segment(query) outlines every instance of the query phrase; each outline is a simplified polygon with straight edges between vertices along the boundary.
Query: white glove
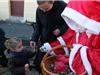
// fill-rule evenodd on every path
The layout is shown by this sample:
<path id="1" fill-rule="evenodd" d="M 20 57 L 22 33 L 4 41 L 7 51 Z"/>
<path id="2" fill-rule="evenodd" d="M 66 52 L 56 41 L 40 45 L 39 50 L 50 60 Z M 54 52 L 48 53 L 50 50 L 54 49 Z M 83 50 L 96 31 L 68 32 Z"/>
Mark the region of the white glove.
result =
<path id="1" fill-rule="evenodd" d="M 47 52 L 51 50 L 52 49 L 49 43 L 44 43 L 42 47 L 40 47 L 40 50 L 43 52 Z M 51 53 L 50 51 L 50 55 L 54 56 L 55 54 L 53 50 Z"/>
<path id="2" fill-rule="evenodd" d="M 42 47 L 40 47 L 40 50 L 44 52 L 47 52 L 52 49 L 49 43 L 44 43 Z"/>

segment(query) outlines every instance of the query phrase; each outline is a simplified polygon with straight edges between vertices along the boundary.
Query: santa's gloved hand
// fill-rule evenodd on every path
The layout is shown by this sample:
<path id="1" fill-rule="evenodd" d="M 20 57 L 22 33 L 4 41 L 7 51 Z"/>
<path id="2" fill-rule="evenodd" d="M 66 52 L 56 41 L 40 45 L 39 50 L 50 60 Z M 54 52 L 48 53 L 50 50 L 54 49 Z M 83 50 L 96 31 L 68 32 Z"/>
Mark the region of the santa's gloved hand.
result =
<path id="1" fill-rule="evenodd" d="M 50 52 L 48 52 L 52 49 L 49 43 L 44 43 L 43 46 L 40 47 L 40 49 L 42 52 L 46 52 L 51 53 L 49 54 L 54 56 L 55 55 L 54 51 Z"/>
<path id="2" fill-rule="evenodd" d="M 44 43 L 43 46 L 40 47 L 40 50 L 44 52 L 47 52 L 52 49 L 49 43 Z"/>

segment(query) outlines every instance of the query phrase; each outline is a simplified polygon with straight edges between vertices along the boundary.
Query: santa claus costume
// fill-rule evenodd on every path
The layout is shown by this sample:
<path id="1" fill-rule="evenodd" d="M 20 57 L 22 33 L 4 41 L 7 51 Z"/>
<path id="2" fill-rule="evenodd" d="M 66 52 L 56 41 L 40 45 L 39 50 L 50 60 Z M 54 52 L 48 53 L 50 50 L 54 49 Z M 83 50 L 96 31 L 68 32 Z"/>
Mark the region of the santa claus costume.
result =
<path id="1" fill-rule="evenodd" d="M 57 40 L 49 44 L 50 43 L 46 43 L 45 46 L 47 50 L 50 49 L 55 46 L 60 44 L 63 45 L 70 44 L 68 45 L 73 46 L 70 50 L 69 52 L 68 48 L 64 48 L 65 51 L 68 56 L 69 54 L 69 63 L 71 70 L 77 74 L 81 74 L 86 71 L 88 75 L 100 75 L 100 59 L 99 61 L 100 57 L 100 12 L 99 14 L 100 8 L 100 0 L 91 1 L 87 0 L 79 1 L 81 0 L 70 0 L 67 6 L 64 11 L 63 10 L 62 16 L 68 25 L 69 25 L 70 29 L 68 31 L 67 30 L 63 36 L 59 37 L 58 38 Z M 60 51 L 56 51 L 53 53 L 58 54 L 56 53 L 61 53 L 62 51 L 58 50 Z"/>

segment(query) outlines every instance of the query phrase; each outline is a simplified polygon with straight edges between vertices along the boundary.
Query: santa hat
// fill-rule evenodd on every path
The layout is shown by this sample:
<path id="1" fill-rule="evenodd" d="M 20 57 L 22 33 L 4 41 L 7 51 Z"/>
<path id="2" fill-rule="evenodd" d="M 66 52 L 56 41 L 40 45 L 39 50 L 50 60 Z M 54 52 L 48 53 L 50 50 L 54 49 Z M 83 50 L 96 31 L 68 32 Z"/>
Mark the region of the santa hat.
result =
<path id="1" fill-rule="evenodd" d="M 84 28 L 90 31 L 94 34 L 99 34 L 100 30 L 100 11 L 99 13 L 100 9 L 100 0 L 91 0 L 93 1 L 85 0 L 80 1 L 82 0 L 70 0 L 67 6 L 64 11 L 63 10 L 62 16 L 71 29 L 75 30 L 76 31 L 81 30 L 79 29 Z"/>

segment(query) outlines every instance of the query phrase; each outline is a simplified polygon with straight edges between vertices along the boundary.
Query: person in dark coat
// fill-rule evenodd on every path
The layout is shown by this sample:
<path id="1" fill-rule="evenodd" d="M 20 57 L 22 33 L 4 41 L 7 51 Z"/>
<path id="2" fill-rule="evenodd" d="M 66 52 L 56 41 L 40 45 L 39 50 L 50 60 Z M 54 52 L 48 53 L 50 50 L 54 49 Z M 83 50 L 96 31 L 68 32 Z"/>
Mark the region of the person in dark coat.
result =
<path id="1" fill-rule="evenodd" d="M 58 37 L 64 34 L 64 33 L 68 28 L 67 24 L 65 22 L 61 16 L 61 14 L 66 6 L 66 3 L 63 1 L 59 1 L 55 0 L 57 1 L 51 0 L 37 0 L 38 7 L 36 13 L 36 25 L 34 27 L 34 31 L 32 35 L 31 41 L 30 42 L 30 46 L 35 48 L 37 44 L 38 48 L 44 43 L 47 42 L 51 42 L 57 39 L 57 37 Z M 43 57 L 45 53 L 44 52 L 40 52 L 39 50 L 37 51 L 36 60 L 34 60 L 34 64 L 35 64 L 38 71 L 40 72 L 40 67 L 39 67 L 40 65 L 40 61 L 41 63 L 42 57 Z M 37 43 L 39 40 L 39 44 Z"/>
<path id="2" fill-rule="evenodd" d="M 5 52 L 6 57 L 8 60 L 8 67 L 12 74 L 13 75 L 27 75 L 28 74 L 30 69 L 29 66 L 30 65 L 29 62 L 29 58 L 33 57 L 34 56 L 34 52 L 27 50 L 23 48 L 22 40 L 18 38 L 11 38 L 5 41 L 5 45 L 7 49 Z"/>
<path id="3" fill-rule="evenodd" d="M 62 1 L 54 1 L 50 0 L 52 1 L 48 1 L 42 0 L 44 1 L 37 0 L 38 5 L 39 5 L 36 12 L 36 25 L 34 27 L 34 31 L 32 35 L 31 41 L 36 42 L 40 39 L 40 40 L 42 43 L 49 42 L 50 42 L 56 39 L 57 37 L 62 35 L 68 28 L 67 24 L 65 22 L 61 16 L 61 14 L 63 11 L 66 5 L 66 3 Z"/>
<path id="4" fill-rule="evenodd" d="M 7 65 L 7 60 L 4 54 L 4 52 L 6 48 L 4 44 L 4 43 L 7 38 L 5 37 L 5 33 L 3 29 L 1 27 L 0 29 L 0 64 L 1 66 L 6 67 Z"/>

